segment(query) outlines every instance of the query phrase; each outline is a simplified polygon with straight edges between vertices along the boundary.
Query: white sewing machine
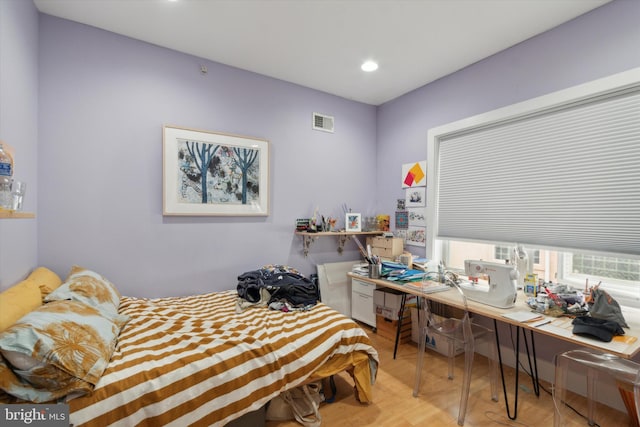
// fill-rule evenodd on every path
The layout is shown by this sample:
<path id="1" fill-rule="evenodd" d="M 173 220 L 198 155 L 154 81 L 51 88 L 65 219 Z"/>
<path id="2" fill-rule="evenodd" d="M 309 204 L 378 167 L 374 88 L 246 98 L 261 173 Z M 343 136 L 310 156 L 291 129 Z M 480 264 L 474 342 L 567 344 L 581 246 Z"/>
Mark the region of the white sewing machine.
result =
<path id="1" fill-rule="evenodd" d="M 460 287 L 465 295 L 468 299 L 499 308 L 509 308 L 514 306 L 517 295 L 517 286 L 518 272 L 516 267 L 512 264 L 505 264 L 475 260 L 465 260 L 465 273 L 472 280 L 470 284 L 461 284 Z M 478 278 L 484 275 L 488 276 L 488 284 L 479 284 L 474 282 L 473 278 Z"/>

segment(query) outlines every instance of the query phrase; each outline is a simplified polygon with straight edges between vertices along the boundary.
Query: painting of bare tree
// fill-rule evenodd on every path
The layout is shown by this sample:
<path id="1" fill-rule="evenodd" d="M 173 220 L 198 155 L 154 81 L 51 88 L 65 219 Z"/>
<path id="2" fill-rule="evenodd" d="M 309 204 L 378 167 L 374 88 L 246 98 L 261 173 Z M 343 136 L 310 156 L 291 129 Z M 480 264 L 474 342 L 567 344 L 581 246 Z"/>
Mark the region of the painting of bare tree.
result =
<path id="1" fill-rule="evenodd" d="M 232 135 L 164 126 L 164 215 L 268 215 L 268 141 Z"/>

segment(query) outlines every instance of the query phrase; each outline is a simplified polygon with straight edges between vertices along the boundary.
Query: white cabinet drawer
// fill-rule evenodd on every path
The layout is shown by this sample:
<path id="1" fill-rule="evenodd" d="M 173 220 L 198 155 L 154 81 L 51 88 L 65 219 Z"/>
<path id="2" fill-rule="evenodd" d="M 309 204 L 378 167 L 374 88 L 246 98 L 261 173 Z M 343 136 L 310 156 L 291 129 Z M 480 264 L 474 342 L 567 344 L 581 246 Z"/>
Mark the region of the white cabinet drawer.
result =
<path id="1" fill-rule="evenodd" d="M 376 327 L 376 316 L 374 310 L 373 301 L 373 297 L 371 296 L 355 292 L 352 292 L 352 310 L 351 315 L 353 319 L 358 320 L 367 324 L 373 327 Z"/>
<path id="2" fill-rule="evenodd" d="M 374 292 L 377 285 L 369 283 L 357 280 L 358 279 L 352 279 L 352 292 L 370 296 L 373 297 Z"/>

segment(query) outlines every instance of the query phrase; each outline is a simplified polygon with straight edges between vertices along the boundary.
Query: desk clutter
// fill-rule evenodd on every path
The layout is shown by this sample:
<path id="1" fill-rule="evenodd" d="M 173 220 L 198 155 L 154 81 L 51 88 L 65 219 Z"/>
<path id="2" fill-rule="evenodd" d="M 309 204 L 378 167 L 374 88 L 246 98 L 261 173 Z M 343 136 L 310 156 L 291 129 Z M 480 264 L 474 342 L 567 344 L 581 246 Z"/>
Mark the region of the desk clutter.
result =
<path id="1" fill-rule="evenodd" d="M 426 273 L 422 270 L 410 269 L 406 265 L 390 261 L 377 261 L 374 257 L 372 262 L 362 263 L 353 265 L 352 273 L 371 278 L 388 280 L 388 281 L 404 283 L 421 282 Z"/>
<path id="2" fill-rule="evenodd" d="M 424 270 L 415 270 L 411 268 L 413 256 L 410 253 L 404 252 L 404 244 L 402 238 L 388 237 L 377 237 L 368 237 L 366 240 L 366 249 L 356 238 L 355 241 L 363 257 L 368 265 L 366 272 L 359 270 L 363 267 L 354 268 L 353 272 L 359 274 L 366 275 L 370 278 L 378 279 L 382 278 L 393 281 L 421 281 L 425 274 Z M 401 262 L 392 261 L 397 259 Z"/>
<path id="3" fill-rule="evenodd" d="M 572 322 L 574 334 L 585 336 L 609 343 L 614 337 L 625 335 L 624 327 L 629 327 L 622 313 L 619 303 L 598 285 L 590 288 L 586 293 L 573 289 L 568 286 L 542 282 L 538 286 L 525 291 L 527 305 L 537 312 L 546 315 L 554 317 L 567 316 L 575 317 Z"/>
<path id="4" fill-rule="evenodd" d="M 389 232 L 390 228 L 390 215 L 386 214 L 380 214 L 372 216 L 364 216 L 360 213 L 356 213 L 344 202 L 341 207 L 342 213 L 338 217 L 326 215 L 321 213 L 317 206 L 310 218 L 296 218 L 296 231 L 301 232 L 315 233 L 322 232 L 345 232 L 378 231 Z M 344 219 L 344 224 L 340 223 L 338 218 Z"/>

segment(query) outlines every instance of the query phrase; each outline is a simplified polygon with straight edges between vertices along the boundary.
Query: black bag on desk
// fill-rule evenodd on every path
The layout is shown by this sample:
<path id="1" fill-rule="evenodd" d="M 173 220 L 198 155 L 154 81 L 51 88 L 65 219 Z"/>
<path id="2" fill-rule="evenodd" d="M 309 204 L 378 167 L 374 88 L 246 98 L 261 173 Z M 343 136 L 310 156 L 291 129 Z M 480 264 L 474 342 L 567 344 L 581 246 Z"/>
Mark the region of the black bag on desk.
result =
<path id="1" fill-rule="evenodd" d="M 618 323 L 614 321 L 590 317 L 591 316 L 581 316 L 574 319 L 572 323 L 573 325 L 573 334 L 585 336 L 597 339 L 601 341 L 608 342 L 612 340 L 614 335 L 624 335 L 624 331 Z"/>
<path id="2" fill-rule="evenodd" d="M 591 289 L 591 296 L 592 302 L 589 309 L 592 317 L 602 319 L 613 321 L 624 327 L 629 327 L 622 313 L 619 303 L 605 291 L 596 286 L 597 287 Z"/>

